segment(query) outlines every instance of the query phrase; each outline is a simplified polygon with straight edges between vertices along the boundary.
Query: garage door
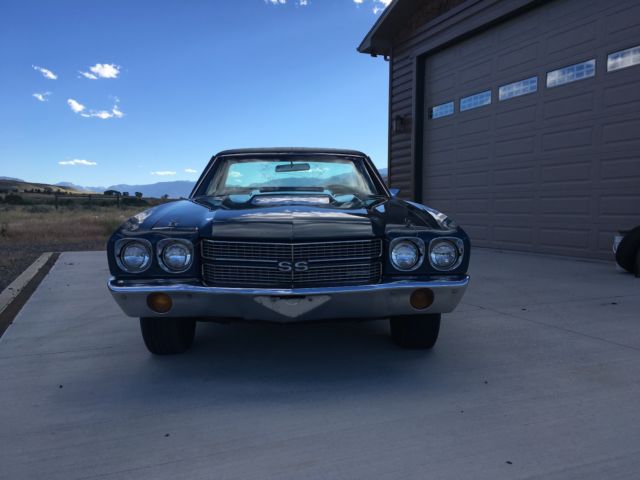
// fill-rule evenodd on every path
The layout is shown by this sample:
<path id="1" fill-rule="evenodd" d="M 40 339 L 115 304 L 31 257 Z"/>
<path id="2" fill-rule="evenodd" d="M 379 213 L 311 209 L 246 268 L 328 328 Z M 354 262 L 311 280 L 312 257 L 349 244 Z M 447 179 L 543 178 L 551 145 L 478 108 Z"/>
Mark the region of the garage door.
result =
<path id="1" fill-rule="evenodd" d="M 425 105 L 422 190 L 425 203 L 450 214 L 468 231 L 475 245 L 490 247 L 598 258 L 610 258 L 612 238 L 615 231 L 640 224 L 640 64 L 640 5 L 639 1 L 555 0 L 521 14 L 425 58 Z"/>

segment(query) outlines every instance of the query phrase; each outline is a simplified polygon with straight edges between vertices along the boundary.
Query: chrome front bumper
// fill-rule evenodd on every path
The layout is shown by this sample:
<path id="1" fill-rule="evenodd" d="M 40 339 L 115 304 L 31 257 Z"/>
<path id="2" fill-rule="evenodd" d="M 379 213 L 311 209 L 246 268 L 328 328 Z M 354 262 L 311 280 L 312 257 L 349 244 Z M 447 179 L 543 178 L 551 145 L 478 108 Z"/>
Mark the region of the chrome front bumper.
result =
<path id="1" fill-rule="evenodd" d="M 293 289 L 257 289 L 209 287 L 188 283 L 173 283 L 156 281 L 140 282 L 109 280 L 108 286 L 114 298 L 126 314 L 133 317 L 191 317 L 230 320 L 267 321 L 285 323 L 325 320 L 358 319 L 376 319 L 397 316 L 451 312 L 460 301 L 469 283 L 469 277 L 464 275 L 430 281 L 401 281 L 361 286 Z M 164 293 L 170 296 L 173 302 L 171 310 L 165 314 L 158 314 L 147 307 L 147 296 L 152 293 Z M 430 307 L 420 310 L 413 308 L 410 303 L 410 294 L 419 287 L 433 290 L 434 300 Z"/>

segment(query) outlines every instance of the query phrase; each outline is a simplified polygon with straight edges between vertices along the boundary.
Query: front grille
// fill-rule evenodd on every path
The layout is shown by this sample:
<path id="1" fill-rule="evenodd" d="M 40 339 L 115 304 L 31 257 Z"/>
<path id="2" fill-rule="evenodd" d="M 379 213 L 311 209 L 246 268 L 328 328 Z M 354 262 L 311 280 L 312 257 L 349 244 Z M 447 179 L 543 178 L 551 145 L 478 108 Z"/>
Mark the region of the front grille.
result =
<path id="1" fill-rule="evenodd" d="M 217 286 L 283 288 L 326 286 L 364 285 L 378 282 L 381 271 L 381 266 L 380 262 L 370 264 L 334 266 L 311 266 L 307 272 L 279 272 L 275 267 L 263 267 L 220 265 L 205 263 L 203 269 L 205 283 Z"/>
<path id="2" fill-rule="evenodd" d="M 294 254 L 294 258 L 306 259 L 310 261 L 325 261 L 335 259 L 367 259 L 376 258 L 381 255 L 382 243 L 380 240 L 367 240 L 365 241 L 315 243 L 306 243 L 294 244 L 293 248 Z"/>
<path id="3" fill-rule="evenodd" d="M 291 256 L 291 245 L 283 243 L 275 243 L 241 242 L 221 241 L 203 240 L 202 253 L 203 258 L 213 260 L 243 260 L 241 261 L 270 260 L 275 261 L 283 259 L 289 259 Z"/>
<path id="4" fill-rule="evenodd" d="M 204 278 L 206 283 L 222 286 L 230 285 L 231 286 L 286 286 L 290 283 L 291 275 L 289 272 L 284 273 L 270 267 L 235 266 L 233 265 L 220 265 L 205 263 L 203 267 Z"/>
<path id="5" fill-rule="evenodd" d="M 380 282 L 382 270 L 380 259 L 382 252 L 382 240 L 377 239 L 328 242 L 285 243 L 241 242 L 204 240 L 202 244 L 203 270 L 203 279 L 206 284 L 214 286 L 278 288 L 306 288 L 316 286 L 338 286 L 371 284 Z"/>
<path id="6" fill-rule="evenodd" d="M 354 265 L 313 266 L 307 272 L 296 272 L 294 276 L 294 282 L 298 285 L 324 285 L 328 284 L 337 285 L 358 285 L 371 283 L 371 279 L 379 279 L 381 270 L 381 265 L 378 261 L 377 263 Z"/>
<path id="7" fill-rule="evenodd" d="M 267 260 L 290 260 L 292 258 L 309 261 L 325 261 L 333 259 L 367 259 L 376 258 L 381 255 L 382 243 L 378 238 L 374 240 L 363 240 L 328 242 L 296 243 L 277 243 L 241 242 L 210 240 L 203 240 L 202 253 L 203 258 L 211 260 L 237 260 L 244 261 Z"/>

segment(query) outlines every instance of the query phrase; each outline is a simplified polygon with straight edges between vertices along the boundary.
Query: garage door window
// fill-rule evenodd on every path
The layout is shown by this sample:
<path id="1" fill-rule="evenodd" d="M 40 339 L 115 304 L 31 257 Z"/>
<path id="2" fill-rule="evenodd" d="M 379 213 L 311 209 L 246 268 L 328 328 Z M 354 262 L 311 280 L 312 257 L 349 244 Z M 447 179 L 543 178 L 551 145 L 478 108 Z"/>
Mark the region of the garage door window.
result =
<path id="1" fill-rule="evenodd" d="M 547 73 L 547 87 L 550 88 L 589 78 L 595 76 L 596 60 L 592 58 L 592 60 L 569 66 L 553 71 Z"/>
<path id="2" fill-rule="evenodd" d="M 610 72 L 630 67 L 636 65 L 640 65 L 640 46 L 636 46 L 625 50 L 613 53 L 608 56 L 607 70 Z"/>
<path id="3" fill-rule="evenodd" d="M 461 98 L 460 103 L 460 111 L 465 111 L 477 108 L 491 104 L 491 90 L 479 93 L 466 97 Z"/>
<path id="4" fill-rule="evenodd" d="M 537 91 L 538 81 L 538 77 L 532 77 L 527 79 L 499 87 L 499 100 L 502 101 L 535 92 Z"/>
<path id="5" fill-rule="evenodd" d="M 442 104 L 433 107 L 429 109 L 429 118 L 434 119 L 451 115 L 454 113 L 454 102 L 450 102 Z"/>

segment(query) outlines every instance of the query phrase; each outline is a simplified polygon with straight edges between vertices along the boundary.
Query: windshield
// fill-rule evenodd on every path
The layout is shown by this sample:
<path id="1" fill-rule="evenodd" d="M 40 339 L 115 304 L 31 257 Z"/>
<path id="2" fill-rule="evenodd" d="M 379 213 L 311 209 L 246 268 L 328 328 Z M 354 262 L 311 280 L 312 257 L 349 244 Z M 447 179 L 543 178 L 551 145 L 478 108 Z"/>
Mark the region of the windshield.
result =
<path id="1" fill-rule="evenodd" d="M 366 169 L 362 159 L 354 158 L 316 157 L 308 157 L 239 159 L 231 158 L 223 158 L 206 190 L 206 195 L 211 196 L 239 195 L 246 194 L 253 195 L 274 192 L 302 192 L 317 193 L 322 192 L 331 196 L 352 195 L 363 198 L 379 195 Z"/>

